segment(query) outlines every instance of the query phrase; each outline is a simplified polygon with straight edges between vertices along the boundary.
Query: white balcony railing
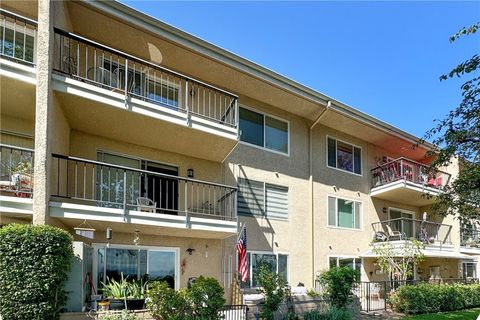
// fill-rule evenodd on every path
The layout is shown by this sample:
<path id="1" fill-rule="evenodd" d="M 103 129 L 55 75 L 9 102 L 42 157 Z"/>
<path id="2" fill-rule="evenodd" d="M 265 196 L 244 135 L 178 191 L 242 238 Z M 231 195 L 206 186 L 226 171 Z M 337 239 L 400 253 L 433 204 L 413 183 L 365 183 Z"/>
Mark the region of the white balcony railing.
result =
<path id="1" fill-rule="evenodd" d="M 35 65 L 35 45 L 37 29 L 37 24 L 35 21 L 19 15 L 3 9 L 0 9 L 0 57 L 15 61 L 16 62 L 28 65 Z"/>

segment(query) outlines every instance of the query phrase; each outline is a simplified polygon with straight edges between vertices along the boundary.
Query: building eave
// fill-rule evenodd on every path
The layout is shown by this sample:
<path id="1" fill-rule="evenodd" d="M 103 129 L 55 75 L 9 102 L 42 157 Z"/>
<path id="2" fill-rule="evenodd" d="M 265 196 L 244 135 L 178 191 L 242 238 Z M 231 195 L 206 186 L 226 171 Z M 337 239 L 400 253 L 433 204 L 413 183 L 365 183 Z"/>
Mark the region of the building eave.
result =
<path id="1" fill-rule="evenodd" d="M 317 104 L 320 109 L 325 108 L 328 102 L 331 101 L 331 109 L 355 120 L 415 144 L 419 142 L 419 138 L 363 112 L 300 83 L 222 48 L 200 38 L 192 35 L 175 27 L 117 1 L 108 1 L 86 0 L 83 2 L 97 10 L 108 14 L 125 22 L 133 24 L 154 34 L 187 48 L 192 51 L 208 57 L 251 76 L 255 77 L 272 85 Z M 435 146 L 427 142 L 422 145 L 427 148 L 432 148 Z"/>

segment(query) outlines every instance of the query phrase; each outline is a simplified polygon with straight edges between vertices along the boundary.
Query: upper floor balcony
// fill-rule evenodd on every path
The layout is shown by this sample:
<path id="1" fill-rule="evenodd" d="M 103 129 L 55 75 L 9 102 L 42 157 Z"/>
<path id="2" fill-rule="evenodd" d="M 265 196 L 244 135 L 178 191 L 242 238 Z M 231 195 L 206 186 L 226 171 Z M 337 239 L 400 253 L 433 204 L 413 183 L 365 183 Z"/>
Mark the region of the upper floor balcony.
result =
<path id="1" fill-rule="evenodd" d="M 0 144 L 0 216 L 6 216 L 14 218 L 27 218 L 33 214 L 32 207 L 32 200 L 34 188 L 33 168 L 34 154 L 33 150 L 19 147 Z"/>
<path id="2" fill-rule="evenodd" d="M 237 142 L 238 134 L 238 115 L 237 96 L 222 89 L 129 54 L 63 30 L 55 29 L 54 34 L 53 67 L 53 87 L 62 97 L 63 107 L 67 117 L 73 126 L 90 132 L 89 123 L 92 119 L 104 124 L 90 129 L 100 132 L 100 135 L 111 136 L 127 142 L 130 135 L 117 128 L 122 127 L 146 132 L 140 136 L 156 136 L 158 144 L 152 146 L 152 142 L 130 141 L 134 143 L 147 145 L 157 148 L 215 161 L 222 161 Z M 116 128 L 107 130 L 108 123 L 115 123 Z M 130 110 L 130 115 L 124 116 Z M 159 141 L 165 141 L 162 146 Z"/>
<path id="3" fill-rule="evenodd" d="M 468 227 L 462 227 L 460 231 L 460 246 L 464 248 L 467 248 L 473 250 L 480 251 L 480 229 L 477 227 L 472 226 Z"/>
<path id="4" fill-rule="evenodd" d="M 399 158 L 381 165 L 371 170 L 372 178 L 372 183 L 371 196 L 382 199 L 402 203 L 406 203 L 416 206 L 423 206 L 431 204 L 434 200 L 432 196 L 438 195 L 450 181 L 450 174 L 442 171 L 431 171 L 428 166 L 405 158 Z"/>
<path id="5" fill-rule="evenodd" d="M 237 233 L 236 209 L 236 187 L 163 173 L 162 167 L 149 167 L 145 170 L 127 166 L 61 155 L 52 154 L 53 169 L 51 183 L 50 216 L 62 219 L 65 224 L 73 226 L 82 221 L 110 223 L 121 229 L 130 226 L 149 228 L 150 232 L 159 233 L 166 235 L 224 238 Z"/>
<path id="6" fill-rule="evenodd" d="M 437 222 L 412 219 L 408 218 L 398 218 L 371 223 L 374 233 L 374 242 L 391 241 L 402 241 L 415 239 L 427 245 L 452 245 L 451 236 L 452 226 L 447 224 L 442 224 Z"/>

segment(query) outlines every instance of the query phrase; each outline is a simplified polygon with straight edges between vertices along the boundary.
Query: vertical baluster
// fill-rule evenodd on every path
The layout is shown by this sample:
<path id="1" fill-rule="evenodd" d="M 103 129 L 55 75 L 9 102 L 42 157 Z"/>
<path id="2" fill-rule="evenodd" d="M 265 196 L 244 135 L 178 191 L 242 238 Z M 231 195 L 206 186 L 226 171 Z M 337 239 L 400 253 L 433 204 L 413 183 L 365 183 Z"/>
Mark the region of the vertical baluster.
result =
<path id="1" fill-rule="evenodd" d="M 185 110 L 188 116 L 189 111 L 188 102 L 188 98 L 189 92 L 188 94 L 189 87 L 188 89 L 189 83 L 188 85 L 188 80 L 185 80 Z"/>
<path id="2" fill-rule="evenodd" d="M 85 199 L 87 198 L 86 195 L 86 164 L 87 163 L 83 162 L 83 197 L 81 198 Z"/>
<path id="3" fill-rule="evenodd" d="M 66 163 L 66 196 L 69 197 L 69 161 L 67 158 Z"/>
<path id="4" fill-rule="evenodd" d="M 96 47 L 94 47 L 93 51 L 94 49 L 93 64 L 94 80 L 94 82 L 97 82 L 97 64 L 96 51 Z"/>
<path id="5" fill-rule="evenodd" d="M 16 58 L 16 17 L 14 18 L 13 29 L 13 43 L 12 41 L 13 46 L 12 57 L 15 58 Z"/>
<path id="6" fill-rule="evenodd" d="M 78 176 L 78 172 L 77 167 L 78 169 L 78 163 L 75 159 L 75 163 L 74 178 L 74 197 L 77 198 L 77 190 Z"/>
<path id="7" fill-rule="evenodd" d="M 77 55 L 76 62 L 77 66 L 76 75 L 80 77 L 80 42 L 78 41 L 76 42 L 77 48 Z"/>
<path id="8" fill-rule="evenodd" d="M 124 168 L 123 170 L 123 191 L 124 189 L 123 196 L 123 209 L 126 210 L 127 210 L 126 196 L 127 194 L 126 190 L 127 172 Z"/>

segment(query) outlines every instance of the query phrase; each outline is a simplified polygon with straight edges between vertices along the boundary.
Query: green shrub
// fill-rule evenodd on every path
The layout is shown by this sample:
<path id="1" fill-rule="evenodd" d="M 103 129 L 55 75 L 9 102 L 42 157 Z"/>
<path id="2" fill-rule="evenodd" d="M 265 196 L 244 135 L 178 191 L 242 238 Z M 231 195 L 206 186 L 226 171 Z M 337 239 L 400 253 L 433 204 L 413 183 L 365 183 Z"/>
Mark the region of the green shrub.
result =
<path id="1" fill-rule="evenodd" d="M 273 320 L 275 311 L 277 311 L 280 305 L 286 296 L 287 284 L 285 280 L 276 273 L 270 271 L 269 266 L 264 264 L 260 266 L 260 270 L 258 274 L 258 279 L 260 287 L 257 292 L 264 294 L 264 301 L 262 309 L 260 314 L 262 319 L 269 320 Z"/>
<path id="2" fill-rule="evenodd" d="M 185 288 L 178 291 L 173 289 L 165 282 L 151 282 L 148 286 L 146 303 L 150 312 L 155 319 L 182 320 L 200 319 L 203 320 L 216 320 L 221 318 L 221 311 L 225 303 L 224 294 L 224 290 L 216 279 L 200 276 L 190 288 Z"/>
<path id="3" fill-rule="evenodd" d="M 194 317 L 198 319 L 213 320 L 220 319 L 222 310 L 225 303 L 224 294 L 224 290 L 217 280 L 213 278 L 207 278 L 200 276 L 191 287 L 191 288 L 187 290 L 187 298 L 192 305 L 192 312 Z"/>
<path id="4" fill-rule="evenodd" d="M 73 256 L 72 237 L 68 232 L 51 226 L 10 224 L 0 229 L 0 313 L 4 320 L 15 319 L 27 319 L 31 320 L 42 319 L 58 319 L 61 308 L 65 304 L 67 296 L 64 290 L 64 284 L 67 278 Z"/>
<path id="5" fill-rule="evenodd" d="M 327 296 L 331 302 L 332 306 L 340 309 L 344 309 L 347 305 L 351 294 L 354 283 L 359 279 L 359 272 L 349 267 L 334 267 L 329 270 L 325 272 L 320 275 L 320 282 L 326 286 L 326 290 Z"/>
<path id="6" fill-rule="evenodd" d="M 352 319 L 352 317 L 349 311 L 345 309 L 338 308 L 332 307 L 322 314 L 319 310 L 315 310 L 304 313 L 304 319 L 307 320 L 348 320 Z"/>
<path id="7" fill-rule="evenodd" d="M 131 312 L 127 310 L 124 310 L 120 313 L 108 312 L 104 315 L 99 318 L 99 319 L 104 320 L 140 320 L 140 318 L 132 312 Z"/>
<path id="8" fill-rule="evenodd" d="M 149 284 L 147 292 L 147 299 L 146 301 L 147 307 L 151 314 L 156 319 L 181 320 L 188 319 L 188 315 L 190 314 L 189 305 L 186 298 L 186 290 L 184 289 L 177 291 L 169 287 L 167 282 L 154 281 Z"/>
<path id="9" fill-rule="evenodd" d="M 449 284 L 443 285 L 423 283 L 424 284 L 401 286 L 390 298 L 390 302 L 395 310 L 402 312 L 411 314 L 422 313 L 434 313 L 438 312 L 459 310 L 469 308 L 480 307 L 480 284 Z"/>

